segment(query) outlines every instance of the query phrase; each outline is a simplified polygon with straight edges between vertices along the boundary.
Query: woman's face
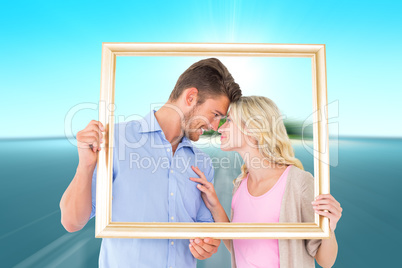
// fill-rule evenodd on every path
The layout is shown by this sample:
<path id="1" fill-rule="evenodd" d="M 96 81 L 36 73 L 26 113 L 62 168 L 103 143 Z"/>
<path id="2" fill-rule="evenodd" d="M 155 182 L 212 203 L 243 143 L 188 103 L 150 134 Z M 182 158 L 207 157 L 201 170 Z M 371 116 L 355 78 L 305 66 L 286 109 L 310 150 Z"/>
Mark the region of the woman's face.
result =
<path id="1" fill-rule="evenodd" d="M 220 138 L 221 142 L 221 150 L 226 151 L 237 151 L 241 149 L 246 145 L 245 140 L 246 142 L 246 135 L 242 133 L 237 125 L 233 122 L 231 117 L 231 113 L 229 111 L 226 121 L 218 130 L 218 132 L 222 134 Z"/>

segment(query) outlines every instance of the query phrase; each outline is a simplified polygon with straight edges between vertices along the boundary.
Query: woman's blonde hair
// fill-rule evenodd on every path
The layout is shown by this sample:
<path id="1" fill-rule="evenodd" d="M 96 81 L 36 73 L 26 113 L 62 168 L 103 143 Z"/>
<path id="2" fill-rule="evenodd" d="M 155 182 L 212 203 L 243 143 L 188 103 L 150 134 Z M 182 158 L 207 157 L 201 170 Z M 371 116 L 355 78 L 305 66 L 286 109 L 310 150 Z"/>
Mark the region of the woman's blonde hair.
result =
<path id="1" fill-rule="evenodd" d="M 271 99 L 261 96 L 248 96 L 246 97 L 242 97 L 236 102 L 231 103 L 230 108 L 230 112 L 233 122 L 237 125 L 241 132 L 255 140 L 260 153 L 263 157 L 271 163 L 281 165 L 293 165 L 301 169 L 304 169 L 301 161 L 294 157 L 294 151 L 287 133 L 279 110 L 276 105 Z M 245 178 L 248 172 L 246 165 L 244 163 L 241 168 L 241 174 L 234 181 L 235 185 L 241 182 L 242 179 Z"/>

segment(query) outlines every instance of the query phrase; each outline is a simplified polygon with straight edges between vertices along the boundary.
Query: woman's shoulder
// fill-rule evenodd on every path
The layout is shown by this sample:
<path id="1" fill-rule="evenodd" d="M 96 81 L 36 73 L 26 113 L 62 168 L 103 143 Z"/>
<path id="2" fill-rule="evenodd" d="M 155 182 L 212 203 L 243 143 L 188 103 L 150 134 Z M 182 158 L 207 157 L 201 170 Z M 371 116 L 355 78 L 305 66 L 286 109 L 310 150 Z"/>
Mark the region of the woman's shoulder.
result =
<path id="1" fill-rule="evenodd" d="M 309 172 L 301 169 L 293 165 L 292 165 L 289 171 L 288 175 L 287 180 L 289 184 L 293 184 L 299 186 L 304 186 L 304 187 L 312 185 L 314 183 L 314 179 L 313 175 Z"/>
<path id="2" fill-rule="evenodd" d="M 248 173 L 243 177 L 240 177 L 240 176 L 234 180 L 233 184 L 234 184 L 233 190 L 232 192 L 232 196 L 233 196 L 243 183 L 246 180 Z"/>
<path id="3" fill-rule="evenodd" d="M 290 195 L 293 200 L 299 200 L 303 202 L 299 204 L 305 204 L 312 205 L 309 203 L 313 200 L 314 194 L 314 179 L 313 175 L 309 172 L 296 167 L 292 166 L 288 173 L 287 184 L 286 188 L 285 193 L 286 198 L 290 198 Z"/>

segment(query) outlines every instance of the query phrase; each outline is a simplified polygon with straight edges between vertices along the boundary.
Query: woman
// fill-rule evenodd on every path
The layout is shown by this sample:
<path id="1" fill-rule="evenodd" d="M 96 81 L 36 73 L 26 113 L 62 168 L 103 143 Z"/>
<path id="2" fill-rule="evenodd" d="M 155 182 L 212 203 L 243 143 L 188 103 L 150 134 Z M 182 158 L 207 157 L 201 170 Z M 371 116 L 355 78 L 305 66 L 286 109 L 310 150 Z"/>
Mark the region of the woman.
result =
<path id="1" fill-rule="evenodd" d="M 244 160 L 244 164 L 241 168 L 241 173 L 234 183 L 231 222 L 314 222 L 314 212 L 329 218 L 331 234 L 330 239 L 318 240 L 286 240 L 264 239 L 223 241 L 232 254 L 232 267 L 279 267 L 283 268 L 298 267 L 314 267 L 314 258 L 322 267 L 331 267 L 335 262 L 338 247 L 334 232 L 341 215 L 342 209 L 337 201 L 330 195 L 320 195 L 314 199 L 313 176 L 304 170 L 300 161 L 294 157 L 294 152 L 277 106 L 269 98 L 254 96 L 240 98 L 238 102 L 231 104 L 230 111 L 225 124 L 220 127 L 221 139 L 221 149 L 225 151 L 237 151 Z M 213 185 L 207 181 L 203 173 L 196 167 L 191 167 L 201 178 L 189 178 L 193 181 L 198 183 L 197 187 L 202 193 L 203 200 L 213 215 L 215 222 L 230 222 L 216 195 Z M 191 240 L 190 250 L 196 250 L 197 245 Z"/>

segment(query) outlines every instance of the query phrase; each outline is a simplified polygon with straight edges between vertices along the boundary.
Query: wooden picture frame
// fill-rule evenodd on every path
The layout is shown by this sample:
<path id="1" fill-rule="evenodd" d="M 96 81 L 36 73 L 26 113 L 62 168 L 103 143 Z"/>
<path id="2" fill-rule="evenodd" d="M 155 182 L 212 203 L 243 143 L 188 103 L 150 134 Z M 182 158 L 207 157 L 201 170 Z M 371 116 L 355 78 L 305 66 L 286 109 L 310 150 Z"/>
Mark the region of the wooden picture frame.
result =
<path id="1" fill-rule="evenodd" d="M 100 95 L 99 120 L 105 127 L 106 132 L 104 149 L 99 152 L 97 167 L 96 206 L 96 225 L 95 236 L 99 238 L 127 238 L 186 239 L 198 237 L 210 237 L 224 239 L 258 239 L 262 238 L 283 239 L 298 239 L 329 238 L 329 220 L 315 213 L 315 223 L 252 223 L 248 224 L 240 223 L 161 223 L 111 222 L 112 200 L 114 114 L 115 73 L 117 56 L 184 56 L 221 57 L 225 56 L 248 57 L 300 57 L 311 58 L 312 65 L 313 127 L 314 161 L 314 190 L 315 196 L 330 193 L 329 164 L 329 148 L 326 72 L 325 45 L 319 44 L 246 44 L 190 43 L 103 43 L 102 50 L 101 85 Z"/>

